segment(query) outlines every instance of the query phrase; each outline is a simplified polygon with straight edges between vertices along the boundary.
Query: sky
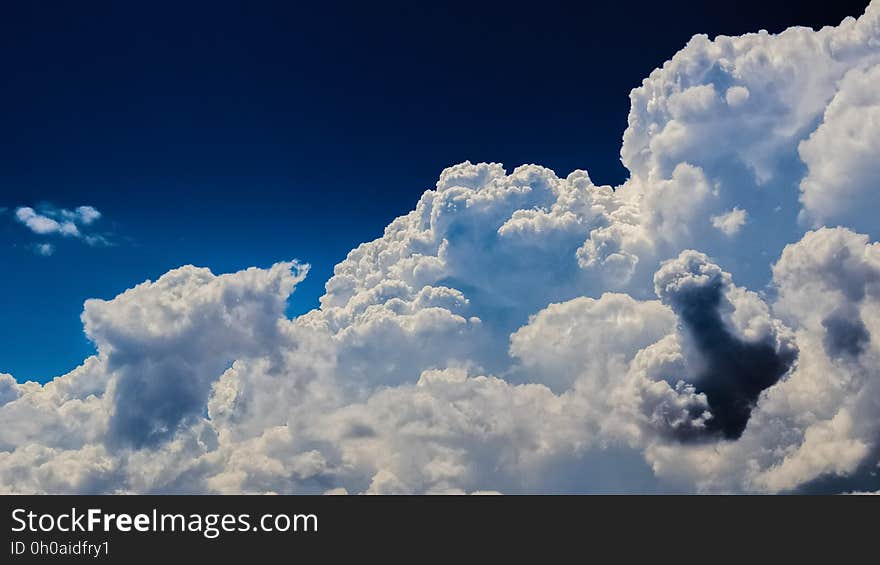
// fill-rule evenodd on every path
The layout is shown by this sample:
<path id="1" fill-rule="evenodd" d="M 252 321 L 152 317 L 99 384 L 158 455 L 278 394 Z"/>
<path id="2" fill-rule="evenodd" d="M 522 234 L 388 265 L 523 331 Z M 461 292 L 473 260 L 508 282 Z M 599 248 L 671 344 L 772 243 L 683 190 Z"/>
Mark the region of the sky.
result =
<path id="1" fill-rule="evenodd" d="M 89 4 L 90 14 L 30 3 L 2 20 L 3 53 L 12 53 L 4 96 L 0 229 L 4 235 L 0 351 L 0 493 L 163 493 L 394 494 L 417 493 L 880 493 L 880 110 L 880 0 L 864 6 L 793 7 L 770 2 L 738 3 L 735 12 L 706 6 L 647 3 L 571 9 L 547 3 L 530 8 L 324 8 L 326 13 L 299 13 L 295 7 L 140 8 Z"/>
<path id="2" fill-rule="evenodd" d="M 505 4 L 370 5 L 269 2 L 161 4 L 28 2 L 5 6 L 0 21 L 3 81 L 0 91 L 0 248 L 2 311 L 0 330 L 0 371 L 41 383 L 72 369 L 95 350 L 80 322 L 84 299 L 107 298 L 183 264 L 206 266 L 218 274 L 297 258 L 312 268 L 289 302 L 289 316 L 315 308 L 336 263 L 361 242 L 377 238 L 394 217 L 406 213 L 445 167 L 464 161 L 502 163 L 510 170 L 523 163 L 539 163 L 563 174 L 585 168 L 596 183 L 618 185 L 629 175 L 618 159 L 632 88 L 697 33 L 734 34 L 765 29 L 775 33 L 795 23 L 819 28 L 863 11 L 864 2 L 794 3 L 744 1 L 727 10 L 706 2 L 663 2 L 632 9 L 627 3 L 543 3 L 534 7 Z M 81 229 L 97 238 L 36 234 L 15 218 L 15 209 L 74 210 L 79 206 L 93 206 L 102 216 Z"/>

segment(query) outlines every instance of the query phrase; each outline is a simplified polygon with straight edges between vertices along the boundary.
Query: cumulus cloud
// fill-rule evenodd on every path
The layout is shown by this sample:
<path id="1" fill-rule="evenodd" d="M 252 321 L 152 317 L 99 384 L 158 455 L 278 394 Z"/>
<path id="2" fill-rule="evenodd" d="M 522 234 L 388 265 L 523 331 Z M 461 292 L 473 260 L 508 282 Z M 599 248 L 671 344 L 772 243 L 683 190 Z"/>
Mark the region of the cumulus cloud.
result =
<path id="1" fill-rule="evenodd" d="M 357 246 L 335 269 L 318 308 L 294 319 L 285 318 L 286 302 L 308 269 L 296 261 L 220 275 L 192 266 L 181 267 L 108 300 L 87 300 L 81 320 L 98 353 L 72 372 L 43 385 L 0 375 L 0 490 L 7 492 L 443 493 L 462 492 L 877 492 L 880 452 L 880 278 L 874 142 L 880 126 L 874 115 L 880 48 L 880 4 L 874 2 L 863 15 L 817 31 L 805 28 L 732 37 L 697 36 L 634 90 L 620 157 L 631 175 L 620 187 L 597 186 L 584 170 L 563 177 L 535 164 L 506 171 L 501 164 L 463 163 L 447 168 L 409 213 L 390 222 L 381 238 Z M 15 217 L 37 234 L 78 236 L 101 217 L 96 209 L 41 210 L 19 208 Z"/>
<path id="2" fill-rule="evenodd" d="M 858 230 L 868 230 L 876 225 L 872 203 L 876 197 L 876 188 L 880 183 L 880 167 L 875 156 L 880 152 L 880 95 L 876 86 L 880 80 L 880 63 L 854 68 L 845 74 L 836 93 L 824 112 L 821 125 L 798 145 L 799 155 L 808 168 L 808 173 L 800 183 L 803 214 L 814 226 L 826 224 L 850 226 Z"/>
<path id="3" fill-rule="evenodd" d="M 213 379 L 238 357 L 278 349 L 284 330 L 279 324 L 288 297 L 296 283 L 305 276 L 307 268 L 294 264 L 280 263 L 268 270 L 251 269 L 235 276 L 223 275 L 216 277 L 206 269 L 186 267 L 169 272 L 153 283 L 148 281 L 129 290 L 110 301 L 86 300 L 82 318 L 87 336 L 96 344 L 99 355 L 107 359 L 107 370 L 115 373 L 112 391 L 113 403 L 108 432 L 110 441 L 138 447 L 153 444 L 169 436 L 191 416 L 200 415 L 206 405 Z"/>

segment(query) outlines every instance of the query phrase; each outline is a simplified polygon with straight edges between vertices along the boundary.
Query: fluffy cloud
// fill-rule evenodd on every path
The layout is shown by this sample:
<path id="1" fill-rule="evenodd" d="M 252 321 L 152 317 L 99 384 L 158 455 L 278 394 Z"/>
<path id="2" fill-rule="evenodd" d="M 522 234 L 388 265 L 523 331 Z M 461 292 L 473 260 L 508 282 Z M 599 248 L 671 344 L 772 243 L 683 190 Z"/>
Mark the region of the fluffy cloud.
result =
<path id="1" fill-rule="evenodd" d="M 806 139 L 799 144 L 799 155 L 808 168 L 808 174 L 800 183 L 803 214 L 814 225 L 847 225 L 859 230 L 868 230 L 876 227 L 872 204 L 876 198 L 875 190 L 880 183 L 880 165 L 875 157 L 880 151 L 880 95 L 876 86 L 880 80 L 880 63 L 864 68 L 855 68 L 845 74 L 835 95 L 825 110 L 821 125 Z"/>
<path id="2" fill-rule="evenodd" d="M 284 329 L 281 321 L 288 297 L 296 283 L 304 277 L 307 269 L 294 264 L 281 263 L 268 270 L 250 269 L 234 275 L 215 276 L 206 269 L 185 267 L 169 272 L 153 283 L 143 283 L 109 301 L 87 300 L 82 317 L 86 334 L 97 346 L 99 357 L 106 359 L 106 369 L 114 374 L 112 391 L 113 403 L 108 432 L 110 441 L 138 447 L 153 444 L 170 436 L 191 417 L 200 415 L 206 404 L 212 380 L 237 358 L 278 350 L 283 343 Z"/>
<path id="3" fill-rule="evenodd" d="M 584 170 L 563 177 L 533 164 L 507 171 L 499 164 L 460 164 L 446 169 L 411 212 L 394 220 L 379 239 L 357 246 L 335 269 L 318 309 L 291 320 L 284 316 L 286 303 L 308 268 L 295 262 L 221 275 L 187 265 L 107 300 L 87 300 L 81 320 L 98 353 L 72 372 L 40 386 L 0 374 L 0 489 L 9 492 L 290 492 L 302 493 L 503 492 L 779 492 L 876 491 L 880 440 L 880 246 L 876 215 L 877 83 L 880 60 L 880 5 L 874 2 L 863 16 L 817 31 L 804 28 L 711 39 L 698 35 L 633 91 L 621 155 L 631 177 L 620 187 L 596 186 Z M 20 207 L 16 217 L 36 233 L 77 235 L 101 216 L 95 209 L 39 211 Z"/>

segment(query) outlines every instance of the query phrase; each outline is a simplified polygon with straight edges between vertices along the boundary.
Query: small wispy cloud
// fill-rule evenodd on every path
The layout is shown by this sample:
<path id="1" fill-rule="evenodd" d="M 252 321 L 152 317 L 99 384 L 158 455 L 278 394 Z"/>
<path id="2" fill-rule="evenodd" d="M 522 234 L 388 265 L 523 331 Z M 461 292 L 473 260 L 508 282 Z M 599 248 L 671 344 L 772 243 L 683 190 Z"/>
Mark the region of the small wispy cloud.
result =
<path id="1" fill-rule="evenodd" d="M 60 234 L 66 236 L 79 236 L 79 230 L 74 222 L 67 220 L 60 222 L 53 218 L 36 212 L 32 207 L 21 207 L 16 210 L 16 218 L 29 229 L 33 232 L 39 235 Z"/>
<path id="2" fill-rule="evenodd" d="M 34 250 L 38 255 L 45 256 L 50 256 L 54 254 L 55 248 L 51 243 L 43 243 L 35 245 Z"/>
<path id="3" fill-rule="evenodd" d="M 734 207 L 733 209 L 723 214 L 715 215 L 710 218 L 712 226 L 719 230 L 724 234 L 729 237 L 735 236 L 748 221 L 748 215 L 746 211 L 738 207 Z"/>
<path id="4" fill-rule="evenodd" d="M 70 209 L 60 208 L 49 205 L 44 205 L 37 208 L 26 206 L 17 207 L 14 213 L 16 220 L 36 235 L 45 236 L 59 236 L 79 239 L 91 246 L 110 244 L 104 235 L 94 233 L 88 233 L 83 229 L 91 226 L 102 217 L 102 213 L 94 207 L 85 205 Z M 47 256 L 54 254 L 55 246 L 50 243 L 41 243 L 34 246 L 35 251 L 40 255 Z"/>

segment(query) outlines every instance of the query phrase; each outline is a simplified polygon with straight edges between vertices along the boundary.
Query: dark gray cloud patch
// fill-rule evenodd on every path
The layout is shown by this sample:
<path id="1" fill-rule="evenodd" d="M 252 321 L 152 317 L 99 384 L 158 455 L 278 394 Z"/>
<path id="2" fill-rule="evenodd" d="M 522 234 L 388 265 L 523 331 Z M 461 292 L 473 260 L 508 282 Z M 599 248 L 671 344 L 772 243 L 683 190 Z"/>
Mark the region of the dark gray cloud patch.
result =
<path id="1" fill-rule="evenodd" d="M 871 337 L 867 328 L 857 312 L 849 315 L 841 312 L 836 312 L 828 317 L 822 322 L 825 332 L 823 343 L 826 352 L 831 358 L 852 357 L 858 357 L 870 342 Z"/>
<path id="2" fill-rule="evenodd" d="M 695 252 L 684 252 L 676 262 L 661 269 L 655 279 L 659 297 L 672 308 L 679 318 L 681 328 L 689 338 L 699 358 L 700 372 L 690 379 L 697 393 L 705 394 L 712 417 L 705 422 L 705 433 L 731 439 L 738 439 L 745 429 L 753 408 L 762 391 L 775 384 L 791 367 L 797 356 L 795 348 L 777 348 L 772 334 L 762 341 L 749 341 L 735 334 L 723 318 L 722 309 L 730 305 L 725 295 L 730 283 L 729 277 L 703 255 Z M 681 437 L 682 440 L 693 439 L 693 433 Z"/>
<path id="3" fill-rule="evenodd" d="M 210 391 L 211 380 L 205 377 L 206 370 L 180 358 L 170 358 L 161 363 L 144 360 L 134 367 L 127 367 L 117 382 L 114 395 L 114 411 L 111 416 L 108 442 L 115 446 L 128 446 L 137 448 L 154 447 L 172 436 L 179 427 L 200 416 Z M 222 370 L 222 364 L 218 364 L 206 374 L 219 374 Z"/>
<path id="4" fill-rule="evenodd" d="M 776 383 L 789 369 L 796 356 L 793 352 L 779 354 L 771 343 L 749 343 L 732 334 L 724 323 L 718 310 L 721 300 L 721 288 L 717 285 L 698 288 L 681 296 L 678 312 L 683 325 L 696 345 L 705 363 L 705 369 L 693 380 L 697 392 L 706 394 L 713 417 L 706 422 L 707 431 L 721 433 L 726 439 L 738 439 L 746 427 L 751 411 L 761 392 Z"/>

